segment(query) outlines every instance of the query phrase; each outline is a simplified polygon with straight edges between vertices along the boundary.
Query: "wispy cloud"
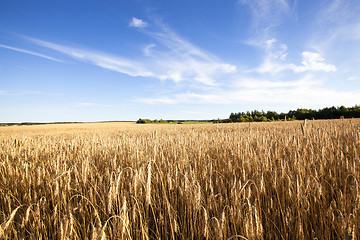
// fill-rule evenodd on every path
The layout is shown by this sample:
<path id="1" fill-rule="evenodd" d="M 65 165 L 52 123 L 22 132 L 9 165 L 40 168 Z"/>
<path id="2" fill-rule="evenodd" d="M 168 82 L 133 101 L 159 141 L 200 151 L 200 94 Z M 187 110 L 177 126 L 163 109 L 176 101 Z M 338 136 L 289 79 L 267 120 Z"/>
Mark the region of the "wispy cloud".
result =
<path id="1" fill-rule="evenodd" d="M 168 26 L 160 20 L 157 20 L 156 23 L 159 29 L 151 31 L 149 30 L 143 32 L 153 38 L 173 52 L 181 56 L 187 56 L 196 57 L 203 60 L 212 61 L 216 61 L 216 57 L 209 53 L 203 50 L 181 37 Z"/>
<path id="2" fill-rule="evenodd" d="M 156 44 L 148 44 L 148 45 L 144 47 L 143 52 L 145 56 L 149 56 L 152 52 L 151 51 L 152 48 L 156 47 Z"/>
<path id="3" fill-rule="evenodd" d="M 302 65 L 298 66 L 294 65 L 291 65 L 292 70 L 295 72 L 314 71 L 319 71 L 332 72 L 337 71 L 337 69 L 335 65 L 325 63 L 325 59 L 318 53 L 306 51 L 302 53 L 303 61 L 302 60 Z"/>
<path id="4" fill-rule="evenodd" d="M 136 98 L 135 100 L 136 102 L 140 102 L 148 104 L 181 104 L 185 103 L 194 104 L 213 103 L 222 104 L 231 103 L 231 99 L 227 98 L 229 97 L 224 98 L 223 92 L 224 91 L 220 90 L 216 93 L 200 93 L 190 92 L 182 93 L 171 95 L 162 96 L 147 98 Z"/>
<path id="5" fill-rule="evenodd" d="M 236 66 L 222 61 L 216 57 L 194 45 L 177 34 L 165 24 L 161 21 L 157 21 L 158 30 L 149 31 L 151 30 L 144 31 L 144 33 L 151 37 L 168 50 L 159 50 L 155 45 L 151 45 L 151 51 L 146 51 L 147 55 L 151 60 L 152 64 L 156 64 L 157 68 L 161 67 L 162 71 L 158 75 L 160 79 L 166 80 L 168 79 L 177 82 L 187 81 L 196 82 L 207 85 L 216 85 L 218 80 L 219 75 L 222 76 L 236 71 Z"/>
<path id="6" fill-rule="evenodd" d="M 111 105 L 103 104 L 92 102 L 79 102 L 74 105 L 77 107 L 85 108 L 92 107 L 111 107 Z"/>
<path id="7" fill-rule="evenodd" d="M 122 56 L 116 56 L 98 51 L 76 47 L 71 47 L 58 44 L 38 39 L 25 37 L 30 41 L 38 45 L 55 50 L 79 61 L 87 62 L 105 69 L 116 71 L 131 76 L 136 76 L 156 78 L 162 80 L 171 80 L 177 83 L 184 82 L 191 82 L 192 84 L 207 85 L 215 85 L 219 83 L 218 80 L 227 74 L 232 73 L 236 71 L 236 66 L 222 61 L 211 54 L 195 46 L 178 35 L 162 22 L 157 22 L 158 30 L 144 30 L 137 22 L 137 25 L 141 32 L 149 36 L 155 40 L 157 44 L 152 43 L 146 46 L 143 50 L 144 57 L 138 58 L 129 58 Z"/>
<path id="8" fill-rule="evenodd" d="M 140 28 L 144 28 L 149 24 L 143 20 L 133 17 L 131 21 L 129 22 L 129 26 L 131 27 Z"/>
<path id="9" fill-rule="evenodd" d="M 286 0 L 255 0 L 257 1 L 251 0 L 239 0 L 239 3 L 247 6 L 250 8 L 252 15 L 254 24 L 257 29 L 262 31 L 276 26 L 280 24 L 284 16 L 291 14 L 291 9 L 289 5 Z"/>
<path id="10" fill-rule="evenodd" d="M 246 79 L 241 81 L 228 90 L 222 89 L 201 93 L 190 92 L 147 98 L 137 98 L 136 101 L 148 104 L 179 104 L 183 103 L 202 104 L 206 103 L 213 104 L 230 104 L 246 102 L 248 104 L 275 104 L 282 105 L 285 101 L 288 106 L 292 105 L 298 107 L 305 107 L 309 106 L 322 107 L 332 105 L 343 105 L 350 106 L 358 103 L 355 101 L 360 98 L 360 91 L 338 91 L 326 88 L 322 82 L 313 79 L 313 75 L 308 75 L 296 81 L 273 81 L 253 79 Z"/>
<path id="11" fill-rule="evenodd" d="M 269 74 L 275 75 L 285 70 L 289 69 L 289 65 L 285 61 L 287 57 L 287 46 L 284 44 L 278 42 L 276 38 L 272 38 L 267 40 L 259 42 L 260 43 L 253 43 L 255 46 L 261 49 L 265 52 L 265 57 L 264 55 L 263 62 L 254 70 L 262 74 L 267 73 L 271 73 Z"/>
<path id="12" fill-rule="evenodd" d="M 355 18 L 359 18 L 358 11 L 356 11 L 360 9 L 359 2 L 356 0 L 349 0 L 345 1 L 341 0 L 333 0 L 333 1 L 325 6 L 319 13 L 319 19 L 318 19 L 322 24 L 326 24 L 329 23 L 342 25 L 350 20 L 350 21 Z"/>
<path id="13" fill-rule="evenodd" d="M 33 38 L 26 38 L 31 42 L 40 46 L 62 53 L 71 58 L 110 70 L 131 76 L 155 78 L 163 81 L 168 80 L 178 83 L 184 83 L 185 88 L 157 95 L 147 98 L 136 98 L 135 101 L 150 104 L 177 104 L 186 103 L 190 104 L 199 103 L 230 104 L 239 102 L 260 103 L 264 102 L 278 104 L 284 103 L 284 99 L 291 104 L 297 105 L 310 104 L 314 102 L 321 104 L 330 105 L 332 96 L 342 97 L 342 104 L 351 105 L 358 96 L 360 92 L 340 92 L 324 88 L 324 84 L 308 74 L 304 78 L 305 74 L 319 71 L 326 72 L 337 71 L 336 66 L 327 62 L 320 53 L 312 51 L 303 51 L 301 55 L 302 59 L 301 63 L 297 64 L 288 59 L 288 48 L 286 44 L 280 42 L 275 38 L 265 38 L 254 45 L 262 49 L 264 53 L 264 59 L 257 68 L 249 71 L 241 72 L 235 65 L 225 62 L 212 54 L 198 47 L 194 44 L 180 36 L 162 21 L 158 21 L 150 26 L 142 25 L 132 19 L 135 29 L 152 38 L 152 42 L 143 45 L 139 52 L 143 56 L 129 58 L 125 56 L 119 56 L 80 47 L 72 47 Z M 263 13 L 259 12 L 259 18 L 265 19 L 267 14 L 272 15 L 266 9 L 271 1 L 263 0 L 256 4 L 262 4 Z M 95 107 L 100 105 L 92 102 L 77 103 L 77 107 Z M 272 0 L 278 5 L 283 7 L 287 11 L 286 2 L 279 0 Z M 287 81 L 282 80 L 284 76 L 293 78 L 300 78 L 300 80 Z M 278 74 L 287 71 L 285 75 Z M 271 74 L 267 80 L 263 79 Z M 246 1 L 249 4 L 255 4 Z"/>
<path id="14" fill-rule="evenodd" d="M 337 71 L 337 67 L 335 65 L 331 64 L 325 62 L 325 58 L 321 56 L 318 52 L 305 51 L 301 53 L 302 57 L 302 61 L 300 65 L 295 64 L 288 61 L 287 58 L 288 53 L 286 44 L 278 43 L 276 39 L 272 38 L 272 39 L 267 40 L 263 43 L 261 48 L 263 48 L 265 52 L 265 56 L 262 63 L 254 70 L 262 74 L 267 73 L 274 75 L 286 70 L 290 70 L 296 73 L 311 71 L 316 71 L 333 72 Z"/>
<path id="15" fill-rule="evenodd" d="M 101 52 L 93 50 L 89 50 L 61 45 L 33 38 L 26 38 L 30 41 L 43 47 L 49 48 L 62 53 L 72 58 L 98 66 L 102 68 L 122 73 L 131 76 L 136 76 L 149 77 L 153 76 L 153 73 L 141 66 L 139 62 L 128 59 L 123 57 L 115 56 Z"/>
<path id="16" fill-rule="evenodd" d="M 21 96 L 34 95 L 38 95 L 55 96 L 59 96 L 63 95 L 61 93 L 45 92 L 29 90 L 18 90 L 12 91 L 4 90 L 0 90 L 0 96 L 12 96 L 17 97 Z"/>
<path id="17" fill-rule="evenodd" d="M 42 54 L 35 52 L 23 49 L 9 46 L 1 44 L 0 43 L 0 47 L 3 48 L 15 51 L 20 52 L 31 55 L 43 58 L 54 61 L 59 62 L 63 62 L 62 60 L 55 58 Z"/>
<path id="18" fill-rule="evenodd" d="M 279 81 L 281 80 L 272 81 L 259 79 L 249 78 L 245 78 L 245 79 L 238 82 L 233 85 L 237 88 L 256 89 L 269 89 L 269 91 L 272 89 L 280 88 L 284 89 L 285 88 L 309 88 L 322 85 L 322 82 L 317 80 L 316 81 L 312 79 L 312 75 L 306 75 L 306 76 L 300 79 L 301 80 L 291 81 Z"/>
<path id="19" fill-rule="evenodd" d="M 266 40 L 264 46 L 265 46 L 265 50 L 268 58 L 276 59 L 285 60 L 288 54 L 287 51 L 288 48 L 287 45 L 280 43 L 278 43 L 277 39 L 273 38 L 272 39 Z"/>
<path id="20" fill-rule="evenodd" d="M 352 41 L 356 41 L 360 40 L 360 15 L 358 14 L 360 11 L 360 5 L 358 0 L 349 0 L 345 1 L 339 0 L 333 0 L 330 4 L 324 5 L 325 7 L 318 12 L 314 20 L 315 24 L 313 31 L 314 33 L 309 44 L 313 48 L 320 52 L 326 52 L 330 51 L 334 52 L 339 50 L 337 46 L 340 44 L 346 45 L 344 44 L 350 45 Z M 360 49 L 356 43 L 357 48 L 348 53 L 349 54 L 356 52 L 357 53 Z M 347 50 L 345 49 L 341 49 L 341 53 Z"/>
<path id="21" fill-rule="evenodd" d="M 359 80 L 360 78 L 356 76 L 352 76 L 346 79 L 349 81 L 352 81 Z"/>

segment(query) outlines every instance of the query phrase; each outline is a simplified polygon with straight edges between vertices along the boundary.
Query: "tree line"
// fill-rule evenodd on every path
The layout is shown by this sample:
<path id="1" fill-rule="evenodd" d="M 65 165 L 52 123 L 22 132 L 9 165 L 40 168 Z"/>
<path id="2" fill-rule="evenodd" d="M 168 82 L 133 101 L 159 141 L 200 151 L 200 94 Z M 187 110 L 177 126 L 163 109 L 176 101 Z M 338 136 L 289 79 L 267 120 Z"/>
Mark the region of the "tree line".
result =
<path id="1" fill-rule="evenodd" d="M 159 120 L 142 119 L 140 118 L 136 123 L 140 124 L 155 123 L 169 123 L 169 121 L 161 119 Z"/>
<path id="2" fill-rule="evenodd" d="M 294 120 L 317 119 L 327 119 L 350 118 L 360 118 L 360 106 L 356 105 L 348 108 L 343 106 L 339 107 L 327 107 L 319 110 L 305 109 L 290 110 L 288 113 L 278 113 L 274 111 L 266 111 L 268 112 L 254 110 L 254 111 L 241 112 L 235 113 L 231 113 L 228 119 L 219 119 L 212 121 L 215 123 L 241 122 L 260 122 L 269 121 Z"/>
<path id="3" fill-rule="evenodd" d="M 162 124 L 187 124 L 194 123 L 192 124 L 198 123 L 202 123 L 213 122 L 210 120 L 167 120 L 159 119 L 161 120 L 154 119 L 156 120 L 144 119 L 141 118 L 137 120 L 136 123 L 141 124 L 147 124 L 151 123 Z"/>

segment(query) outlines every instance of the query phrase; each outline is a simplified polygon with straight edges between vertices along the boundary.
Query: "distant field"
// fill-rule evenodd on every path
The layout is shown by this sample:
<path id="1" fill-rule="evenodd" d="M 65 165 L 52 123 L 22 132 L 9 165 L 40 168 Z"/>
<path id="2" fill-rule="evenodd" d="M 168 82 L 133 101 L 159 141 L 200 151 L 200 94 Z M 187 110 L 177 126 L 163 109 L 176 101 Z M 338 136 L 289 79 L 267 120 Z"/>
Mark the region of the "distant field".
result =
<path id="1" fill-rule="evenodd" d="M 100 123 L 23 126 L 0 127 L 0 239 L 316 239 L 360 239 L 360 119 L 337 120 L 252 123 L 214 124 L 170 124 Z"/>

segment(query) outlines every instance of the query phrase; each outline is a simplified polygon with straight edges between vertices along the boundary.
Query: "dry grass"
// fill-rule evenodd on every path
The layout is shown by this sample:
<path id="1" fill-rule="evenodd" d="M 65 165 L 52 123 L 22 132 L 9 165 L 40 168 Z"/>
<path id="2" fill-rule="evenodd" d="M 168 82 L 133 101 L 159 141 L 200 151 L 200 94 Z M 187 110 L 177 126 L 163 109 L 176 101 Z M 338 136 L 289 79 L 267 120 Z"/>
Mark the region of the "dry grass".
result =
<path id="1" fill-rule="evenodd" d="M 143 125 L 110 123 L 102 124 L 91 124 L 0 127 L 0 239 L 315 239 L 359 239 L 360 223 L 360 119 L 323 121 L 256 123 L 206 125 Z"/>

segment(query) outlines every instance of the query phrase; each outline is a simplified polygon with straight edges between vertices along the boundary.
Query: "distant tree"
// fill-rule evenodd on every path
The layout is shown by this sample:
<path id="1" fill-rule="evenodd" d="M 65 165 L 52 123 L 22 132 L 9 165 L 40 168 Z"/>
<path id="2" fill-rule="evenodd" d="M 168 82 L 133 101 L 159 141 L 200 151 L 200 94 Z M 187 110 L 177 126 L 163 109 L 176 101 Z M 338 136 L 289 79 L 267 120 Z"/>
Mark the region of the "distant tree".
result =
<path id="1" fill-rule="evenodd" d="M 260 119 L 261 122 L 266 122 L 268 120 L 266 116 L 261 116 Z"/>
<path id="2" fill-rule="evenodd" d="M 286 114 L 284 113 L 280 113 L 279 116 L 279 118 L 277 119 L 281 120 L 285 120 Z"/>
<path id="3" fill-rule="evenodd" d="M 141 119 L 141 118 L 135 123 L 142 124 L 151 123 L 153 122 L 149 119 Z"/>
<path id="4" fill-rule="evenodd" d="M 232 122 L 235 122 L 238 117 L 237 115 L 239 114 L 231 113 L 229 119 L 231 119 Z"/>
<path id="5" fill-rule="evenodd" d="M 246 120 L 242 115 L 239 119 L 238 117 L 238 122 L 246 122 Z"/>
<path id="6" fill-rule="evenodd" d="M 233 121 L 229 118 L 228 119 L 224 119 L 223 122 L 225 123 L 229 123 Z"/>
<path id="7" fill-rule="evenodd" d="M 269 119 L 275 119 L 272 121 L 277 120 L 278 120 L 278 114 L 274 111 L 269 111 L 266 113 L 266 117 Z"/>

